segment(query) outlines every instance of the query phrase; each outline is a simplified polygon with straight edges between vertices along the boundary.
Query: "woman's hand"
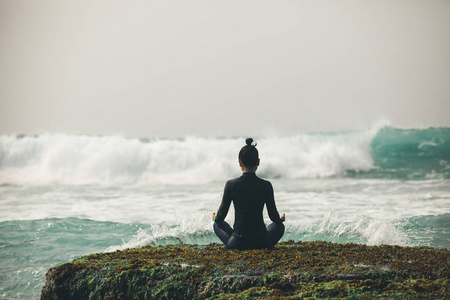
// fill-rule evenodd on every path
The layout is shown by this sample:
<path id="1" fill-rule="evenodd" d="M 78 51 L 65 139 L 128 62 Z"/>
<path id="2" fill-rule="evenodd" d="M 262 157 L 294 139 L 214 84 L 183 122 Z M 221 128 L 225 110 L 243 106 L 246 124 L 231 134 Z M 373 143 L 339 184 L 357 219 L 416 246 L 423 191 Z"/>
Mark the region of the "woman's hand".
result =
<path id="1" fill-rule="evenodd" d="M 285 214 L 283 213 L 280 218 L 283 223 L 285 220 Z"/>
<path id="2" fill-rule="evenodd" d="M 214 212 L 212 215 L 212 219 L 214 222 L 216 218 L 216 214 Z"/>

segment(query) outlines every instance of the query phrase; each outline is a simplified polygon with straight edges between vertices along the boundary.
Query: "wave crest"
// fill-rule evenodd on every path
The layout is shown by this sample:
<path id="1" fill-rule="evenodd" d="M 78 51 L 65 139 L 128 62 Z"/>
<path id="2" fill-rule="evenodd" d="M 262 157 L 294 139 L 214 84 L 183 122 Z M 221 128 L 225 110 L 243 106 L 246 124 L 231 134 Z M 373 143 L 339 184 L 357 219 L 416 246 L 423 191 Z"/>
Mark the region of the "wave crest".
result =
<path id="1" fill-rule="evenodd" d="M 46 134 L 37 136 L 0 136 L 0 184 L 35 185 L 52 184 L 176 184 L 205 183 L 219 181 L 240 175 L 240 171 L 237 162 L 237 153 L 244 143 L 244 138 L 211 138 L 189 137 L 182 139 L 154 139 L 150 140 L 130 139 L 119 136 L 91 136 L 56 134 Z M 372 169 L 373 165 L 370 153 L 370 144 L 377 131 L 377 129 L 357 132 L 317 134 L 306 134 L 284 137 L 272 137 L 258 139 L 262 163 L 258 174 L 267 178 L 289 178 L 318 177 L 342 175 L 349 169 L 357 171 Z"/>
<path id="2" fill-rule="evenodd" d="M 121 136 L 91 136 L 56 134 L 45 134 L 37 136 L 0 136 L 0 185 L 92 184 L 200 184 L 219 181 L 238 176 L 240 172 L 237 161 L 238 150 L 244 145 L 245 138 L 213 138 L 187 137 L 183 139 L 156 139 L 146 140 L 125 138 Z M 423 179 L 450 178 L 450 128 L 400 129 L 380 125 L 367 130 L 330 133 L 302 134 L 291 136 L 274 136 L 257 139 L 260 152 L 261 164 L 257 174 L 267 179 L 278 178 L 293 179 L 338 176 L 352 176 L 374 178 Z"/>

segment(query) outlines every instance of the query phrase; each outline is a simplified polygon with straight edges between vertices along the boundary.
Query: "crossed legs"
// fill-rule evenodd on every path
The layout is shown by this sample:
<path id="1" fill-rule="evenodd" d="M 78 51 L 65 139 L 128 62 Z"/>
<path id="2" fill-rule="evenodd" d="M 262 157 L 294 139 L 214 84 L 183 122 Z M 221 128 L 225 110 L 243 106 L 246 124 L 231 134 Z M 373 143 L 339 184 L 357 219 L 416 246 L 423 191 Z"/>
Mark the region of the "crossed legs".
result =
<path id="1" fill-rule="evenodd" d="M 246 245 L 241 243 L 243 243 L 240 238 L 233 236 L 233 230 L 227 222 L 223 221 L 220 225 L 214 222 L 214 230 L 219 239 L 224 243 L 227 248 L 232 249 L 258 248 L 267 248 L 272 249 L 279 240 L 280 240 L 284 233 L 285 227 L 283 223 L 274 223 L 270 224 L 267 228 L 267 235 L 265 241 L 259 241 L 254 245 Z"/>

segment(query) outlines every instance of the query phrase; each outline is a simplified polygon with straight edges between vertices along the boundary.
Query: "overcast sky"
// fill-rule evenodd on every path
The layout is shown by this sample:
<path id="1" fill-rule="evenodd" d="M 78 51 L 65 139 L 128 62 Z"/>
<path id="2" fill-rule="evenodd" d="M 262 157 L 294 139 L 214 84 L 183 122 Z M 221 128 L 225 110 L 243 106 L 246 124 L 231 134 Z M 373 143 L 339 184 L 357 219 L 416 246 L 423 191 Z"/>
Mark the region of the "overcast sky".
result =
<path id="1" fill-rule="evenodd" d="M 291 134 L 315 131 L 329 131 L 366 128 L 381 120 L 387 120 L 397 127 L 450 126 L 450 1 L 423 0 L 287 1 L 112 1 L 49 0 L 37 1 L 0 0 L 0 134 L 27 133 L 123 134 L 127 136 L 244 135 L 274 130 Z"/>

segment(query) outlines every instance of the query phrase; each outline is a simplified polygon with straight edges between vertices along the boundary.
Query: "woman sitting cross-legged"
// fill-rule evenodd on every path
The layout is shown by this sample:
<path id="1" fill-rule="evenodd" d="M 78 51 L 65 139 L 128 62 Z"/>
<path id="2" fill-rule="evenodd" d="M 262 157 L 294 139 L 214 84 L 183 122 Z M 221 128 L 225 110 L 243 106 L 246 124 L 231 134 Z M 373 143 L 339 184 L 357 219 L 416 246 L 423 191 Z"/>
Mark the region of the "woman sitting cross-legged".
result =
<path id="1" fill-rule="evenodd" d="M 275 204 L 273 188 L 270 182 L 257 177 L 255 173 L 260 163 L 258 151 L 253 143 L 253 139 L 248 138 L 244 147 L 239 151 L 239 165 L 243 172 L 242 176 L 228 181 L 225 186 L 223 198 L 217 214 L 213 213 L 214 227 L 214 231 L 227 248 L 243 250 L 248 249 L 273 249 L 274 245 L 280 240 L 284 233 L 285 228 L 283 223 L 286 219 L 284 214 L 280 217 Z M 235 218 L 234 229 L 224 220 L 228 212 L 231 202 L 233 202 L 235 210 Z M 266 204 L 269 216 L 273 223 L 266 228 L 263 219 L 263 210 Z"/>

